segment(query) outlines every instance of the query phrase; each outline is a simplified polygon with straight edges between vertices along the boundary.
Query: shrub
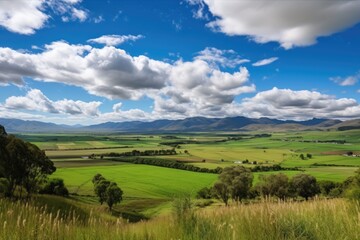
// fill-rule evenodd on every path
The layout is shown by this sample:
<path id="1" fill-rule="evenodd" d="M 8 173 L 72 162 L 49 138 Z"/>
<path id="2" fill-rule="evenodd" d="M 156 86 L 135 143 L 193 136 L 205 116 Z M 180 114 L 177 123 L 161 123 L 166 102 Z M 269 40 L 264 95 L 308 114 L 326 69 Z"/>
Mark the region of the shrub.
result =
<path id="1" fill-rule="evenodd" d="M 211 199 L 212 197 L 212 189 L 210 188 L 205 187 L 201 189 L 197 192 L 196 198 L 201 199 L 199 198 L 206 199 Z"/>
<path id="2" fill-rule="evenodd" d="M 54 178 L 47 181 L 44 186 L 40 191 L 41 194 L 47 194 L 63 196 L 68 196 L 69 194 L 68 190 L 65 185 L 63 179 L 58 178 Z"/>

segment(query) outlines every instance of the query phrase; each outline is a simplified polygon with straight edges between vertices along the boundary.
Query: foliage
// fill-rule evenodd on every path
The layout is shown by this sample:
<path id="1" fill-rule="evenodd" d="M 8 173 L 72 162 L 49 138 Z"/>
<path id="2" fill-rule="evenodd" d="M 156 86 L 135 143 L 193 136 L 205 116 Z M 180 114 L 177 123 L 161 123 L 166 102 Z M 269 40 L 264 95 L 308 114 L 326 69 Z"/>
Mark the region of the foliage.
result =
<path id="1" fill-rule="evenodd" d="M 119 188 L 115 182 L 111 182 L 107 188 L 106 189 L 106 193 L 105 191 L 106 197 L 106 202 L 111 212 L 113 205 L 121 202 L 122 200 L 123 191 Z"/>
<path id="2" fill-rule="evenodd" d="M 319 187 L 317 183 L 316 178 L 307 174 L 299 174 L 295 176 L 290 180 L 290 187 L 292 192 L 298 196 L 300 196 L 306 199 L 307 200 L 311 197 L 315 196 L 319 191 Z"/>
<path id="3" fill-rule="evenodd" d="M 275 196 L 281 199 L 284 199 L 289 196 L 289 179 L 285 174 L 281 173 L 277 174 L 267 175 L 261 175 L 260 179 L 260 183 L 257 186 L 260 192 L 263 196 Z"/>
<path id="4" fill-rule="evenodd" d="M 107 180 L 100 174 L 96 174 L 93 178 L 92 181 L 94 185 L 94 191 L 96 195 L 99 199 L 100 204 L 102 204 L 106 202 L 110 210 L 112 210 L 112 206 L 117 203 L 120 203 L 122 200 L 123 191 L 119 188 L 115 182 L 111 182 Z"/>
<path id="5" fill-rule="evenodd" d="M 355 173 L 357 174 L 349 179 L 350 183 L 349 182 L 345 191 L 345 196 L 350 199 L 359 201 L 360 199 L 360 167 Z"/>
<path id="6" fill-rule="evenodd" d="M 207 187 L 205 187 L 201 189 L 197 192 L 196 197 L 196 198 L 201 199 L 199 198 L 206 199 L 211 199 L 212 197 L 212 189 Z"/>
<path id="7" fill-rule="evenodd" d="M 213 173 L 220 173 L 222 170 L 221 166 L 214 169 L 202 168 L 190 164 L 186 164 L 180 161 L 173 160 L 169 159 L 151 158 L 119 158 L 117 159 L 113 159 L 111 160 L 116 161 L 127 162 L 137 164 L 142 164 L 158 166 L 170 168 L 180 169 L 183 170 L 196 172 Z"/>
<path id="8" fill-rule="evenodd" d="M 64 180 L 59 178 L 54 178 L 47 180 L 44 186 L 40 191 L 40 193 L 45 194 L 57 195 L 62 196 L 68 196 L 69 194 L 69 192 L 64 183 Z"/>
<path id="9" fill-rule="evenodd" d="M 0 151 L 0 177 L 5 177 L 8 181 L 8 187 L 6 195 L 10 197 L 14 195 L 14 192 L 17 186 L 27 191 L 28 196 L 38 191 L 40 184 L 44 182 L 47 176 L 56 170 L 52 161 L 46 156 L 44 151 L 40 150 L 36 145 L 26 142 L 11 135 L 7 136 L 0 136 Z"/>
<path id="10" fill-rule="evenodd" d="M 214 184 L 213 189 L 215 197 L 222 200 L 225 204 L 226 205 L 228 205 L 228 200 L 230 199 L 231 195 L 231 191 L 229 187 L 225 183 L 221 182 L 218 182 Z"/>
<path id="11" fill-rule="evenodd" d="M 237 166 L 235 167 L 230 167 L 224 168 L 222 172 L 219 176 L 219 180 L 223 183 L 230 189 L 231 197 L 234 201 L 240 201 L 245 198 L 247 198 L 250 190 L 252 186 L 253 179 L 253 175 L 249 169 L 242 166 Z"/>

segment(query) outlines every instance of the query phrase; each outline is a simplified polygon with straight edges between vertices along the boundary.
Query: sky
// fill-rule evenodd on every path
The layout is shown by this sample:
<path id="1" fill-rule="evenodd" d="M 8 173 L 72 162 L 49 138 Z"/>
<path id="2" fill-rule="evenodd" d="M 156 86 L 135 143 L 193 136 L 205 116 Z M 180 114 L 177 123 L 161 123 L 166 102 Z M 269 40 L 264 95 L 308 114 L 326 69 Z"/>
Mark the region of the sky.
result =
<path id="1" fill-rule="evenodd" d="M 0 118 L 13 118 L 74 125 L 88 125 L 106 122 L 149 121 L 160 119 L 180 119 L 199 116 L 218 118 L 236 116 L 259 118 L 264 117 L 280 119 L 303 120 L 314 118 L 349 119 L 360 118 L 360 0 L 315 0 L 311 1 L 289 0 L 238 0 L 73 0 L 0 0 Z"/>

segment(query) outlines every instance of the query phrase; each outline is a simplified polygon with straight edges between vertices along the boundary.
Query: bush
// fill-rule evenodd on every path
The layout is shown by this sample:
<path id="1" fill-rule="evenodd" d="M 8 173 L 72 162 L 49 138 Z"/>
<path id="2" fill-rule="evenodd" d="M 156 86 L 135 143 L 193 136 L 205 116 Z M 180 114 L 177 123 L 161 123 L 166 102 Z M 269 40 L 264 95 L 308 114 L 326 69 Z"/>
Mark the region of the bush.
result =
<path id="1" fill-rule="evenodd" d="M 65 186 L 63 179 L 58 178 L 54 178 L 47 181 L 44 186 L 40 191 L 41 194 L 48 194 L 62 196 L 68 196 L 69 194 L 68 190 Z"/>
<path id="2" fill-rule="evenodd" d="M 204 199 L 211 199 L 212 197 L 212 189 L 210 188 L 205 187 L 201 189 L 197 192 L 196 198 L 201 199 L 201 198 Z"/>

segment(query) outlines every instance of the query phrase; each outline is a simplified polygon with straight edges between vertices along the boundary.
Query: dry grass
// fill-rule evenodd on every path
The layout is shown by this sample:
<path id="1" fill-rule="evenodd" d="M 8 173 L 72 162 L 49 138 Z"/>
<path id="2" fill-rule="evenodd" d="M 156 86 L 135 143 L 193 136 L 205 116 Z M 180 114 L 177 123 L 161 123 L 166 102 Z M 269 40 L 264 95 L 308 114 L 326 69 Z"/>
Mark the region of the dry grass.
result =
<path id="1" fill-rule="evenodd" d="M 275 203 L 267 202 L 245 205 L 235 205 L 228 207 L 221 207 L 209 210 L 196 211 L 192 210 L 181 211 L 176 214 L 158 218 L 149 221 L 131 224 L 120 219 L 116 220 L 105 220 L 91 213 L 89 217 L 85 222 L 81 220 L 74 214 L 63 215 L 59 212 L 55 214 L 48 213 L 45 207 L 37 207 L 19 202 L 13 203 L 6 200 L 0 200 L 0 239 L 64 239 L 68 240 L 75 239 L 124 239 L 128 240 L 135 239 L 203 239 L 232 239 L 236 240 L 247 239 L 264 239 L 268 240 L 275 239 L 360 239 L 360 209 L 358 204 L 341 199 L 332 200 L 317 200 L 306 202 L 281 202 Z"/>

